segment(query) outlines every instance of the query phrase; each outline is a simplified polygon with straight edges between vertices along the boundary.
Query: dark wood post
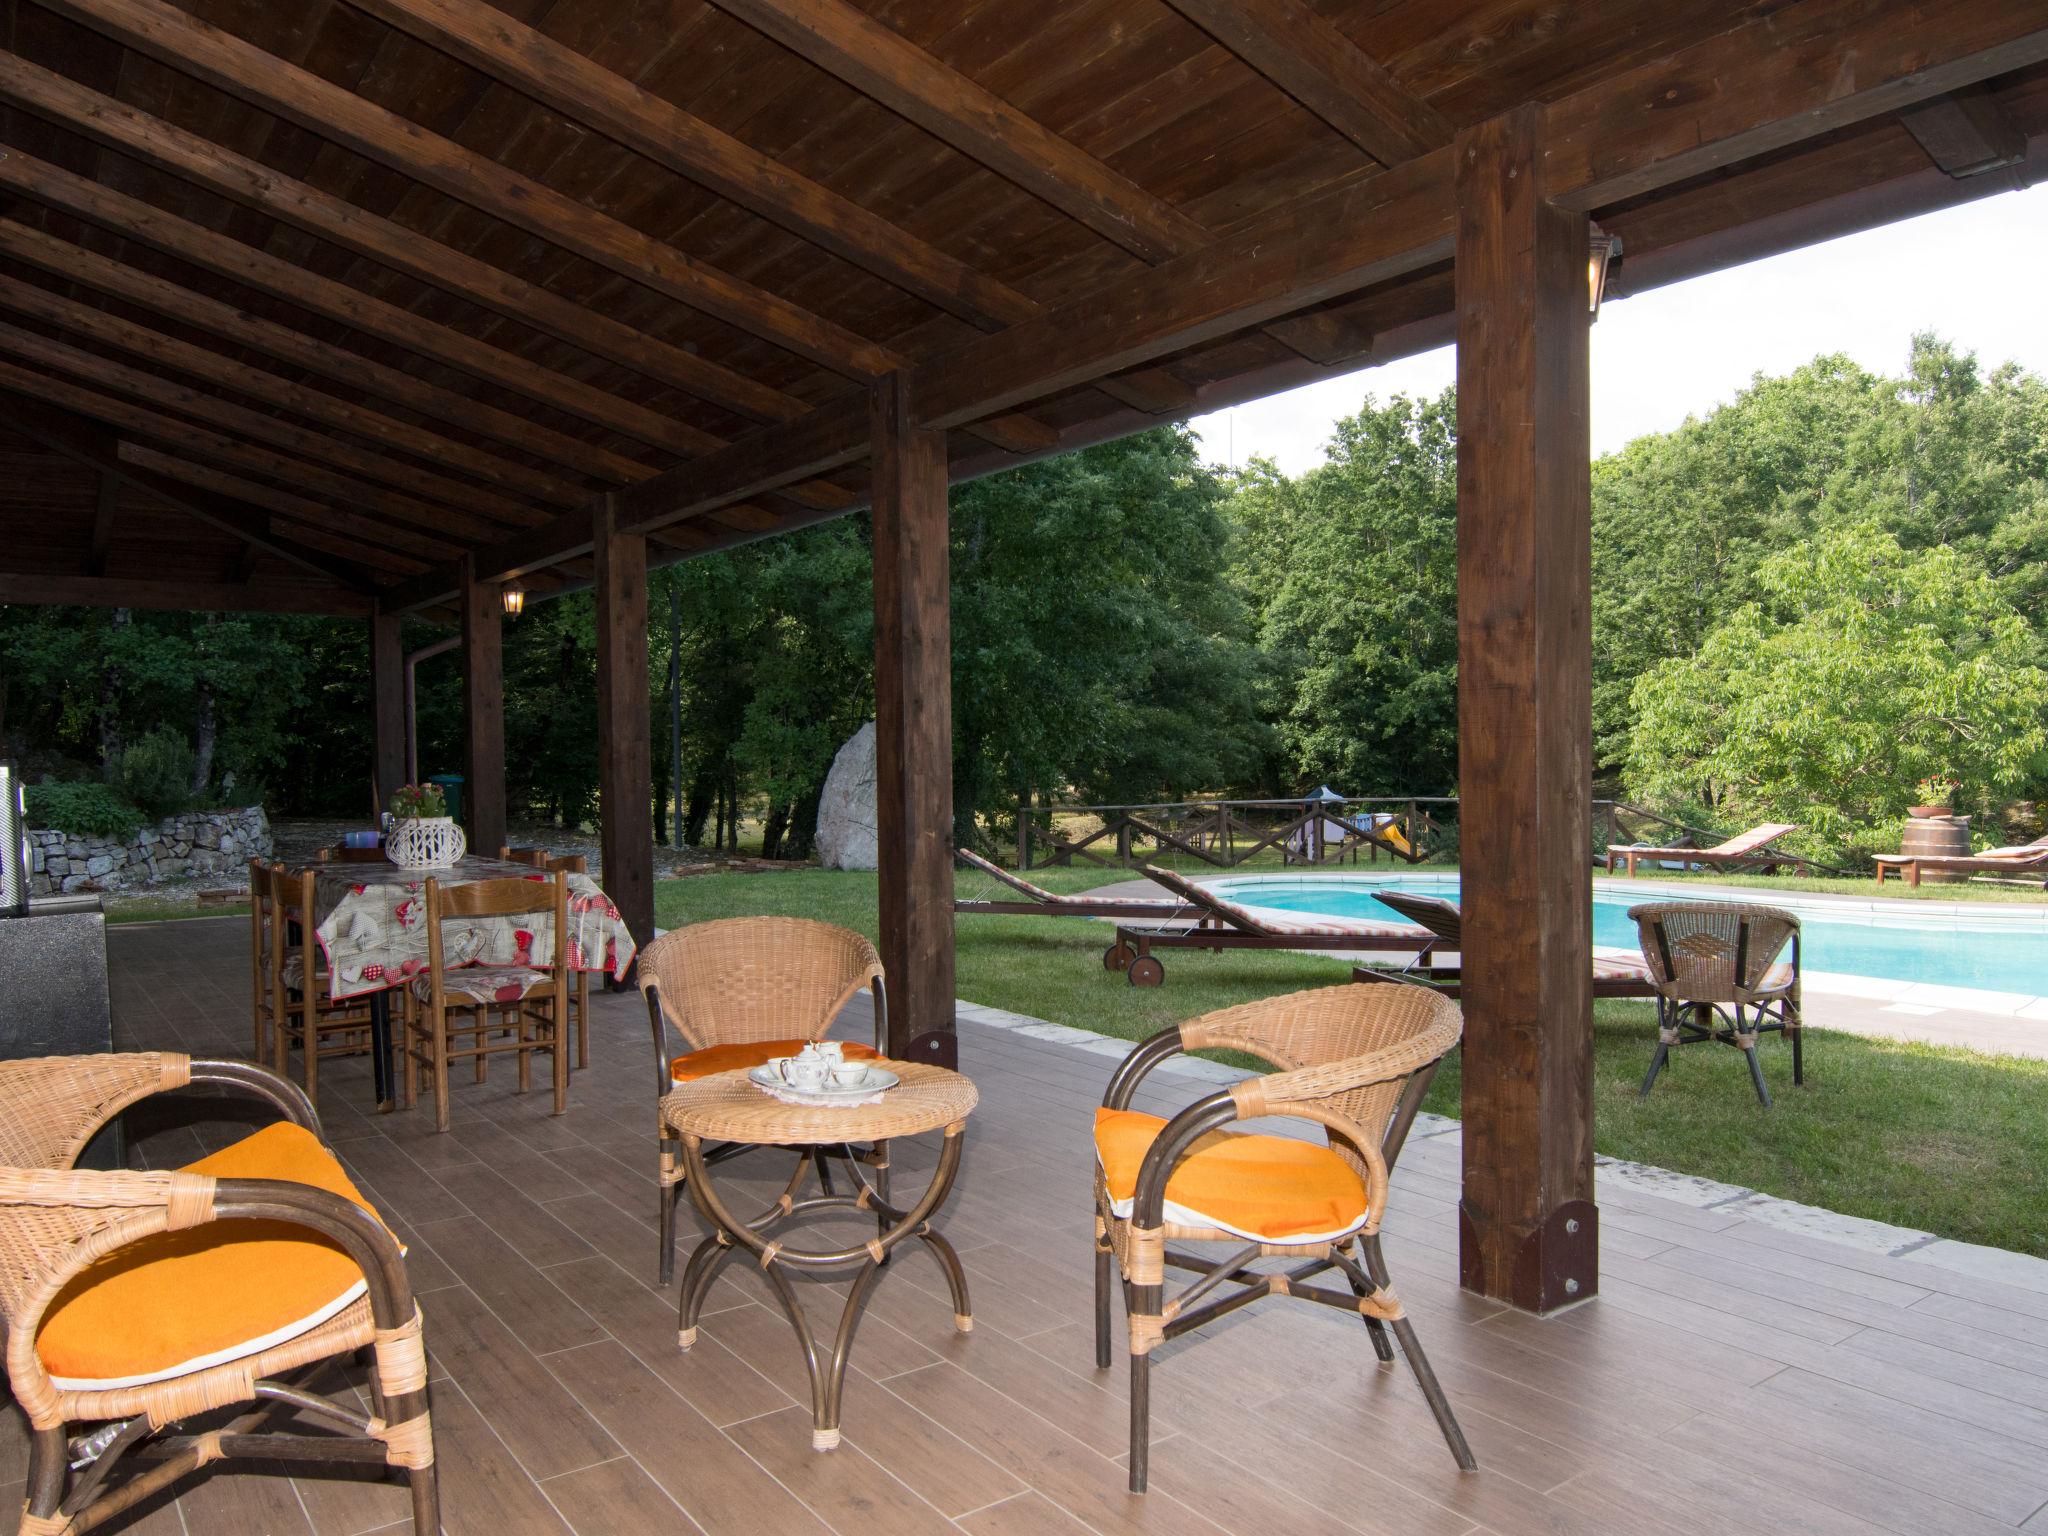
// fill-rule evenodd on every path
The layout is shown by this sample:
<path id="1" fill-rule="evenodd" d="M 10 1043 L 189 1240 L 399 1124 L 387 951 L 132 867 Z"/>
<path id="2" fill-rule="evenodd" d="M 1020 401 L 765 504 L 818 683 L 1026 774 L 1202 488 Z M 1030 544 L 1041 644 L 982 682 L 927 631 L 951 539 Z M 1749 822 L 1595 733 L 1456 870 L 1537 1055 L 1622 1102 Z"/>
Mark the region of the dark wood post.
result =
<path id="1" fill-rule="evenodd" d="M 481 856 L 496 857 L 505 841 L 507 824 L 503 722 L 502 591 L 496 582 L 477 582 L 469 556 L 463 557 L 461 600 L 465 750 L 464 818 L 470 849 Z"/>
<path id="2" fill-rule="evenodd" d="M 369 619 L 372 738 L 372 775 L 377 812 L 387 809 L 393 792 L 406 780 L 406 735 L 405 662 L 401 642 L 401 616 L 378 608 Z"/>
<path id="3" fill-rule="evenodd" d="M 881 953 L 887 976 L 890 1057 L 953 1067 L 956 1063 L 951 835 L 953 819 L 947 465 L 944 432 L 916 426 L 906 376 L 896 372 L 877 381 L 870 396 L 877 736 L 877 811 Z"/>
<path id="4" fill-rule="evenodd" d="M 615 497 L 606 494 L 594 514 L 593 539 L 597 649 L 602 883 L 638 943 L 645 945 L 653 936 L 653 844 L 647 602 L 647 542 L 644 535 L 619 532 Z"/>
<path id="5" fill-rule="evenodd" d="M 1593 1200 L 1590 847 L 1590 573 L 1587 220 L 1540 198 L 1542 113 L 1532 105 L 1477 125 L 1457 138 L 1459 742 L 1464 975 L 1462 1285 L 1530 1311 L 1545 1312 L 1589 1298 L 1597 1288 L 1597 1220 Z"/>

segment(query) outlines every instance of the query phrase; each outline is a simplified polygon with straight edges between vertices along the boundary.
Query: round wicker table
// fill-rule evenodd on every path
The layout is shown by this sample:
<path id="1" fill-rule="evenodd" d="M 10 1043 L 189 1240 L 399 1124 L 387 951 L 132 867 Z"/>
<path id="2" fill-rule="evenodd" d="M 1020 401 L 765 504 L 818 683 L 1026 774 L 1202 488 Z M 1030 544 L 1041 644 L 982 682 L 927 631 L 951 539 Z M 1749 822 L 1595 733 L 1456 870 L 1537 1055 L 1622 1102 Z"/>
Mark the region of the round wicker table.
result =
<path id="1" fill-rule="evenodd" d="M 663 1122 L 681 1139 L 688 1195 L 713 1230 L 691 1253 L 680 1284 L 678 1343 L 685 1351 L 694 1343 L 701 1309 L 720 1268 L 742 1249 L 753 1256 L 771 1284 L 803 1350 L 811 1382 L 815 1449 L 830 1450 L 839 1444 L 841 1388 L 855 1330 L 892 1250 L 913 1236 L 930 1248 L 947 1276 L 958 1330 L 972 1330 L 966 1276 L 950 1243 L 929 1224 L 954 1185 L 963 1148 L 965 1121 L 979 1099 L 972 1081 L 956 1072 L 928 1065 L 891 1060 L 880 1063 L 902 1080 L 872 1106 L 815 1108 L 784 1104 L 750 1083 L 744 1071 L 723 1073 L 679 1086 L 662 1100 Z M 785 1191 L 758 1217 L 744 1221 L 730 1210 L 709 1178 L 705 1143 L 790 1146 L 806 1154 Z M 908 1209 L 891 1203 L 888 1185 L 888 1140 L 943 1130 L 942 1150 L 930 1184 Z M 874 1217 L 878 1235 L 863 1243 L 836 1249 L 791 1247 L 774 1234 L 799 1220 L 858 1211 Z M 792 1278 L 837 1278 L 855 1269 L 829 1355 L 820 1350 L 798 1297 Z M 796 1198 L 818 1149 L 872 1142 L 876 1156 L 846 1163 L 859 1187 L 857 1194 Z M 864 1163 L 876 1172 L 872 1183 L 859 1171 Z"/>

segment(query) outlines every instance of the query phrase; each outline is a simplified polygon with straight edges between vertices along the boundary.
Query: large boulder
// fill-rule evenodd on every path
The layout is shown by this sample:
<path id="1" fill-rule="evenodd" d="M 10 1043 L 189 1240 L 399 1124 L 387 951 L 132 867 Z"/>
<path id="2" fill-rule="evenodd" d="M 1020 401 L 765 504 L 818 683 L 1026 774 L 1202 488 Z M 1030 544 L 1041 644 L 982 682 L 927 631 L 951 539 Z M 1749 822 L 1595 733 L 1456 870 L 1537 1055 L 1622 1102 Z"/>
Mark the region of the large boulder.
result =
<path id="1" fill-rule="evenodd" d="M 863 726 L 838 750 L 820 798 L 815 847 L 821 863 L 829 869 L 874 870 L 878 864 L 875 724 L 871 721 Z"/>

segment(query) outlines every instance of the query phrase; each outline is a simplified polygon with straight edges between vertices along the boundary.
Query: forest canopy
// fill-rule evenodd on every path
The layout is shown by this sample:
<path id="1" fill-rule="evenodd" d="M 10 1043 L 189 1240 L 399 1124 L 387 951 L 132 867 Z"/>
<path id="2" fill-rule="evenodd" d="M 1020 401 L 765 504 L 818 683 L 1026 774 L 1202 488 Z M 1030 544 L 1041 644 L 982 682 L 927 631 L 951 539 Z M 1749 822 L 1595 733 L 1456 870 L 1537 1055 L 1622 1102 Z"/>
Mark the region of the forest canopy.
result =
<path id="1" fill-rule="evenodd" d="M 1780 818 L 1808 827 L 1811 850 L 1847 857 L 1892 845 L 1917 779 L 1949 775 L 1988 836 L 2047 781 L 2048 384 L 2012 365 L 1990 371 L 1936 337 L 1917 336 L 1896 378 L 1832 355 L 1752 385 L 1716 411 L 1601 458 L 1593 468 L 1594 750 L 1604 787 L 1709 829 Z M 1350 794 L 1447 794 L 1456 788 L 1456 407 L 1450 395 L 1373 400 L 1334 426 L 1321 465 L 1292 477 L 1259 460 L 1236 472 L 1204 466 L 1191 433 L 1166 427 L 957 487 L 952 509 L 955 789 L 961 838 L 1001 829 L 1023 796 L 1131 803 L 1209 793 L 1290 796 L 1327 780 Z M 104 783 L 139 808 L 261 797 L 276 814 L 368 812 L 367 659 L 363 625 L 311 618 L 0 608 L 0 741 L 37 776 Z M 676 800 L 687 841 L 727 844 L 744 814 L 772 857 L 807 854 L 822 782 L 837 748 L 872 712 L 869 525 L 860 515 L 658 571 L 649 584 L 656 805 Z M 535 604 L 505 630 L 507 759 L 514 812 L 574 825 L 596 814 L 595 634 L 588 595 Z M 460 767 L 459 655 L 419 668 L 421 772 Z"/>

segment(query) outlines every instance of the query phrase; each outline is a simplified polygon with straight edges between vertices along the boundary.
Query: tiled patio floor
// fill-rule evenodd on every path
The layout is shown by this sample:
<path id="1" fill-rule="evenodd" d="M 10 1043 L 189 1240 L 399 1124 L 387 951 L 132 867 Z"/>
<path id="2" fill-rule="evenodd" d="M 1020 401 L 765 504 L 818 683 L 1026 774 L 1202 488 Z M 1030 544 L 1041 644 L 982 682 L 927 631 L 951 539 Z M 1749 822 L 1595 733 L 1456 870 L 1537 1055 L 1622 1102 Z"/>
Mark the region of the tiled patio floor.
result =
<path id="1" fill-rule="evenodd" d="M 1695 1536 L 1703 1530 L 1834 1536 L 2048 1530 L 2048 1294 L 1937 1270 L 1630 1191 L 1603 1190 L 1604 1295 L 1576 1312 L 1540 1323 L 1468 1298 L 1456 1289 L 1456 1149 L 1447 1136 L 1413 1142 L 1397 1176 L 1387 1246 L 1395 1277 L 1479 1455 L 1479 1474 L 1457 1473 L 1406 1370 L 1376 1367 L 1363 1328 L 1324 1310 L 1268 1301 L 1157 1357 L 1152 1494 L 1124 1492 L 1122 1373 L 1091 1368 L 1087 1127 L 1111 1058 L 1010 1030 L 963 1024 L 962 1063 L 982 1088 L 961 1183 L 945 1220 L 974 1283 L 975 1332 L 957 1335 L 937 1266 L 909 1255 L 882 1284 L 855 1346 L 842 1449 L 813 1453 L 798 1350 L 756 1277 L 730 1269 L 692 1353 L 676 1351 L 673 1293 L 654 1288 L 652 1065 L 638 996 L 604 998 L 594 1010 L 593 1069 L 576 1077 L 567 1116 L 548 1117 L 545 1095 L 513 1096 L 510 1070 L 455 1088 L 456 1127 L 437 1137 L 422 1114 L 369 1115 L 363 1065 L 339 1065 L 321 1093 L 327 1133 L 365 1189 L 402 1230 L 426 1313 L 447 1529 L 458 1536 L 853 1533 L 1374 1533 L 1378 1536 Z M 120 1043 L 220 1055 L 247 1050 L 246 927 L 233 918 L 121 929 L 112 936 Z M 286 1479 L 221 1470 L 125 1529 L 206 1536 L 398 1530 L 406 1509 L 399 1489 L 339 1479 Z M 190 1118 L 138 1137 L 137 1160 L 173 1165 L 239 1134 L 195 1100 Z M 1162 1109 L 1210 1086 L 1192 1076 L 1159 1080 Z M 22 1476 L 18 1418 L 3 1476 Z M 903 1154 L 898 1179 L 914 1180 L 930 1155 Z"/>

